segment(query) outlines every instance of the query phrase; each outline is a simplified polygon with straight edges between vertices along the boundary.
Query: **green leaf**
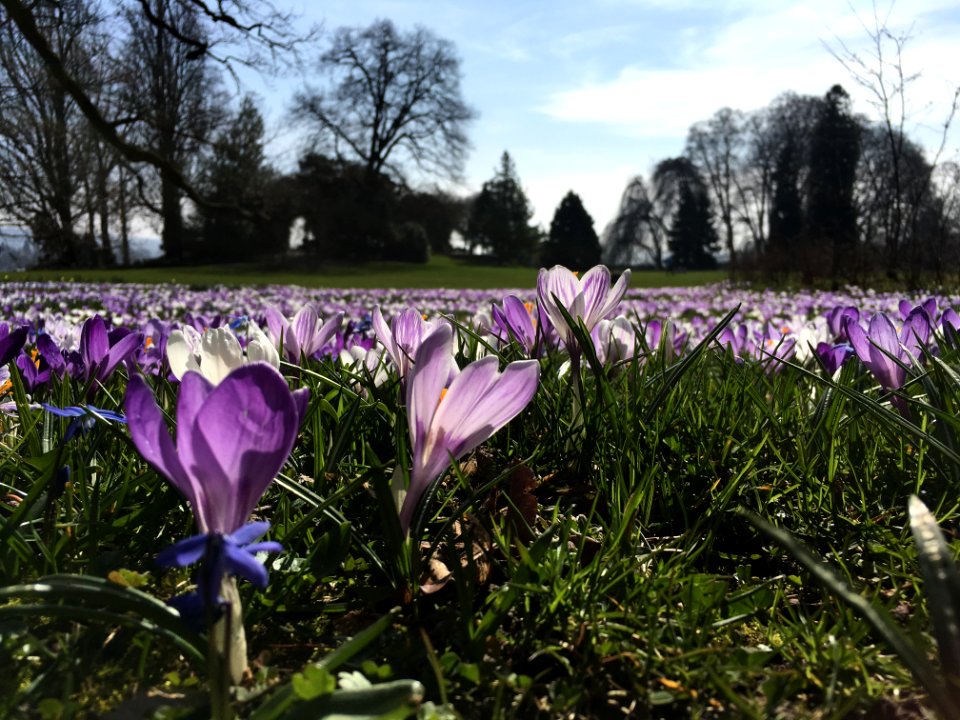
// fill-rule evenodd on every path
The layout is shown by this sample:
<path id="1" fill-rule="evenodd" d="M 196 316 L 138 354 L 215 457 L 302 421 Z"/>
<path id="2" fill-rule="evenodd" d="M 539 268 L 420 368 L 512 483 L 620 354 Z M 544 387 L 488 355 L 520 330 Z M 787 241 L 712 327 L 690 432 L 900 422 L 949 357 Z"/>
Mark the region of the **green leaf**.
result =
<path id="1" fill-rule="evenodd" d="M 911 495 L 909 501 L 910 526 L 918 551 L 918 557 L 928 599 L 928 606 L 938 644 L 941 664 L 956 705 L 960 708 L 960 619 L 957 614 L 960 609 L 960 573 L 935 519 L 926 506 L 917 496 Z"/>
<path id="2" fill-rule="evenodd" d="M 332 674 L 323 668 L 315 665 L 309 665 L 301 672 L 294 675 L 291 682 L 291 686 L 298 697 L 304 700 L 312 700 L 318 697 L 332 693 L 336 688 L 336 680 Z"/>

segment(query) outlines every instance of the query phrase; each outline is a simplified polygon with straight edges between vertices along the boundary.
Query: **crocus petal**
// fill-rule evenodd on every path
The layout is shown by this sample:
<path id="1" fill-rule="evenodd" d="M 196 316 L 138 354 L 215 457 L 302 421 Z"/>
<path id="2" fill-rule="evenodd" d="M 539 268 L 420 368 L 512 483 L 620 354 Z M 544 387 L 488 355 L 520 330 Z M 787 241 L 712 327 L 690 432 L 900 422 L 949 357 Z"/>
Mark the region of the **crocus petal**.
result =
<path id="1" fill-rule="evenodd" d="M 5 366 L 15 357 L 16 357 L 25 343 L 27 335 L 27 327 L 23 326 L 6 334 L 0 341 L 0 366 Z"/>
<path id="2" fill-rule="evenodd" d="M 439 405 L 433 418 L 432 427 L 441 428 L 452 453 L 457 458 L 486 440 L 523 410 L 536 392 L 539 376 L 539 365 L 537 361 L 529 360 L 509 363 L 502 372 L 498 372 L 498 362 L 496 358 L 484 358 L 467 366 L 451 384 L 443 401 Z"/>
<path id="3" fill-rule="evenodd" d="M 311 356 L 317 353 L 330 342 L 331 338 L 335 335 L 342 325 L 343 317 L 343 312 L 335 314 L 320 326 L 313 338 L 308 355 Z"/>
<path id="4" fill-rule="evenodd" d="M 625 294 L 628 287 L 631 276 L 631 270 L 626 268 L 612 288 L 610 289 L 601 305 L 597 309 L 595 314 L 591 316 L 591 321 L 596 322 L 612 313 L 617 307 Z"/>
<path id="5" fill-rule="evenodd" d="M 302 388 L 293 392 L 292 394 L 297 416 L 297 427 L 299 428 L 302 424 L 305 418 L 308 408 L 310 392 L 308 388 Z"/>
<path id="6" fill-rule="evenodd" d="M 870 361 L 870 344 L 865 332 L 858 322 L 851 321 L 845 323 L 844 326 L 847 336 L 857 355 L 865 365 Z"/>
<path id="7" fill-rule="evenodd" d="M 298 343 L 304 354 L 309 357 L 315 351 L 311 349 L 313 339 L 316 334 L 319 323 L 319 318 L 315 309 L 310 305 L 305 305 L 295 314 L 290 323 L 291 329 L 296 338 Z"/>
<path id="8" fill-rule="evenodd" d="M 66 367 L 66 364 L 62 354 L 55 342 L 48 334 L 44 333 L 37 338 L 36 345 L 40 355 L 44 358 L 54 373 L 61 377 Z M 26 333 L 25 327 L 23 332 Z"/>
<path id="9" fill-rule="evenodd" d="M 190 325 L 186 325 L 181 328 L 171 331 L 166 342 L 166 354 L 171 373 L 179 380 L 190 370 L 200 371 L 199 358 L 199 351 L 202 340 L 200 333 Z"/>
<path id="10" fill-rule="evenodd" d="M 202 374 L 214 384 L 218 384 L 226 378 L 231 371 L 243 365 L 243 352 L 239 342 L 234 334 L 226 326 L 208 330 L 202 337 L 200 366 Z"/>
<path id="11" fill-rule="evenodd" d="M 192 427 L 184 430 L 192 433 L 191 442 L 194 464 L 190 470 L 198 476 L 202 475 L 211 498 L 217 498 L 217 503 L 210 503 L 210 530 L 227 534 L 239 528 L 248 518 L 262 494 L 286 461 L 297 435 L 299 418 L 297 406 L 283 378 L 274 368 L 262 363 L 253 363 L 235 370 L 211 392 L 197 414 Z"/>
<path id="12" fill-rule="evenodd" d="M 162 474 L 181 492 L 193 509 L 201 530 L 207 530 L 203 514 L 204 507 L 197 501 L 198 484 L 189 476 L 181 463 L 160 409 L 155 400 L 152 391 L 141 375 L 133 375 L 128 382 L 124 403 L 124 407 L 132 441 L 142 457 Z"/>
<path id="13" fill-rule="evenodd" d="M 81 333 L 79 349 L 84 365 L 89 374 L 109 352 L 109 342 L 104 321 L 98 314 L 84 322 Z"/>
<path id="14" fill-rule="evenodd" d="M 139 333 L 128 333 L 114 345 L 110 347 L 106 355 L 101 362 L 96 375 L 99 380 L 105 380 L 111 375 L 116 367 L 133 353 L 142 343 L 142 338 Z"/>
<path id="15" fill-rule="evenodd" d="M 407 413 L 410 419 L 410 436 L 412 445 L 416 447 L 423 442 L 427 428 L 431 423 L 444 389 L 459 373 L 453 354 L 453 329 L 445 324 L 440 326 L 424 339 L 416 354 L 415 373 L 410 377 L 416 377 L 416 382 L 408 382 L 406 390 Z"/>
<path id="16" fill-rule="evenodd" d="M 280 366 L 280 358 L 278 352 L 266 334 L 255 325 L 251 325 L 248 330 L 247 358 L 251 362 L 266 362 L 278 370 Z"/>
<path id="17" fill-rule="evenodd" d="M 603 317 L 600 312 L 609 291 L 611 278 L 609 270 L 606 266 L 598 265 L 586 272 L 580 282 L 584 303 L 585 312 L 584 319 L 590 329 Z"/>

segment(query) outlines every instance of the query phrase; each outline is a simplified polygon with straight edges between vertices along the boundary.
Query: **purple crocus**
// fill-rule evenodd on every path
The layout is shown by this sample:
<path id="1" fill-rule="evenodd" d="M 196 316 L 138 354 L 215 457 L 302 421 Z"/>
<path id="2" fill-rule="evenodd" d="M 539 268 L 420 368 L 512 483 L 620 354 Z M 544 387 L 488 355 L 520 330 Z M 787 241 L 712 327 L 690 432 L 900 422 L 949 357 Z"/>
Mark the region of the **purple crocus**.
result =
<path id="1" fill-rule="evenodd" d="M 23 326 L 11 331 L 6 324 L 0 324 L 0 367 L 7 365 L 10 361 L 16 357 L 22 348 L 26 341 L 28 330 L 28 326 Z"/>
<path id="2" fill-rule="evenodd" d="M 833 344 L 824 342 L 819 342 L 816 348 L 815 352 L 823 364 L 829 375 L 833 376 L 840 367 L 854 354 L 854 347 L 848 343 Z"/>
<path id="3" fill-rule="evenodd" d="M 423 494 L 451 463 L 488 439 L 524 409 L 535 393 L 539 378 L 539 363 L 533 360 L 511 362 L 501 373 L 497 357 L 488 356 L 469 364 L 461 372 L 454 359 L 454 332 L 448 324 L 442 324 L 423 340 L 416 353 L 406 389 L 406 399 L 413 460 L 409 488 L 400 508 L 400 523 L 404 534 L 408 533 Z"/>
<path id="4" fill-rule="evenodd" d="M 534 305 L 525 303 L 513 294 L 504 297 L 501 305 L 494 304 L 491 309 L 493 324 L 492 330 L 501 342 L 508 342 L 512 339 L 519 343 L 527 355 L 531 355 L 534 351 L 537 341 L 537 333 L 536 324 L 533 314 Z"/>
<path id="5" fill-rule="evenodd" d="M 25 386 L 28 392 L 33 393 L 38 388 L 49 382 L 51 373 L 50 368 L 44 357 L 36 353 L 32 356 L 21 350 L 16 359 L 15 363 L 19 369 Z"/>
<path id="6" fill-rule="evenodd" d="M 888 316 L 882 313 L 874 314 L 869 323 L 867 332 L 856 322 L 847 322 L 846 329 L 855 353 L 876 378 L 882 387 L 887 390 L 896 390 L 903 386 L 906 376 L 905 365 L 915 362 L 919 355 L 919 346 L 926 343 L 930 334 L 930 325 L 925 312 L 912 312 L 902 327 L 899 334 Z M 894 398 L 893 403 L 902 411 L 907 408 L 902 398 Z"/>
<path id="7" fill-rule="evenodd" d="M 289 320 L 276 309 L 269 306 L 265 312 L 268 330 L 277 347 L 281 348 L 286 360 L 293 364 L 300 364 L 301 357 L 310 358 L 317 354 L 331 339 L 341 327 L 344 313 L 338 313 L 324 322 L 312 305 L 305 305 Z"/>
<path id="8" fill-rule="evenodd" d="M 79 344 L 79 350 L 83 363 L 86 380 L 94 379 L 101 382 L 105 381 L 121 363 L 137 349 L 141 343 L 141 338 L 138 333 L 114 331 L 108 335 L 104 321 L 98 314 L 83 323 Z"/>
<path id="9" fill-rule="evenodd" d="M 132 440 L 139 453 L 181 492 L 191 507 L 201 532 L 228 535 L 239 529 L 247 520 L 267 487 L 285 463 L 292 449 L 305 409 L 309 391 L 304 389 L 291 393 L 284 378 L 272 367 L 264 363 L 253 363 L 234 370 L 216 387 L 197 372 L 187 372 L 182 380 L 177 401 L 177 441 L 175 446 L 147 382 L 139 375 L 133 376 L 129 383 L 124 403 Z"/>
<path id="10" fill-rule="evenodd" d="M 401 379 L 407 378 L 418 350 L 424 339 L 435 330 L 440 323 L 436 321 L 427 321 L 415 308 L 408 308 L 395 315 L 388 326 L 379 306 L 375 306 L 372 321 L 373 328 L 378 340 L 385 348 L 388 355 L 393 362 Z"/>
<path id="11" fill-rule="evenodd" d="M 626 292 L 631 273 L 629 269 L 625 270 L 612 288 L 610 271 L 606 266 L 600 265 L 593 267 L 580 278 L 567 268 L 557 265 L 550 269 L 541 268 L 538 275 L 537 288 L 538 302 L 568 349 L 576 345 L 573 329 L 567 323 L 559 307 L 565 309 L 574 322 L 582 321 L 588 333 L 602 320 L 614 312 Z"/>
<path id="12" fill-rule="evenodd" d="M 836 306 L 826 313 L 827 324 L 830 332 L 834 339 L 838 343 L 845 342 L 848 338 L 845 325 L 849 322 L 859 323 L 860 317 L 860 312 L 856 307 L 850 306 Z"/>

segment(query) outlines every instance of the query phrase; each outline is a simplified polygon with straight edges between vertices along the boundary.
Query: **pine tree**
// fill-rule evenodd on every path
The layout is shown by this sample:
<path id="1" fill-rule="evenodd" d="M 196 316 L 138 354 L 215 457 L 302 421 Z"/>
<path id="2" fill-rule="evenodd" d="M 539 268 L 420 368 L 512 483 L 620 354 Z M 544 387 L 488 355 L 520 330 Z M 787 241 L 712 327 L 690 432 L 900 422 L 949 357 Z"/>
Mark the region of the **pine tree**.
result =
<path id="1" fill-rule="evenodd" d="M 473 202 L 465 234 L 471 244 L 489 252 L 501 262 L 511 262 L 526 263 L 532 261 L 539 234 L 536 228 L 528 224 L 533 214 L 528 200 L 521 186 L 512 160 L 508 153 L 504 152 L 494 178 L 484 183 L 481 191 Z"/>
<path id="2" fill-rule="evenodd" d="M 857 240 L 857 212 L 854 200 L 854 186 L 860 151 L 861 127 L 851 113 L 849 96 L 840 85 L 834 85 L 826 95 L 825 102 L 811 139 L 808 202 L 806 225 L 809 240 L 821 248 L 826 258 L 833 257 L 833 267 L 822 268 L 831 274 L 852 277 L 855 271 L 853 266 Z"/>
<path id="3" fill-rule="evenodd" d="M 585 270 L 600 263 L 601 250 L 598 236 L 593 227 L 593 220 L 585 209 L 579 196 L 570 190 L 563 199 L 557 209 L 552 220 L 548 237 L 542 251 L 541 262 L 544 266 L 562 265 L 574 269 Z"/>
<path id="4" fill-rule="evenodd" d="M 713 253 L 718 249 L 719 239 L 713 220 L 713 214 L 708 193 L 701 183 L 686 182 L 680 185 L 678 202 L 669 233 L 668 246 L 672 254 L 672 264 L 673 268 L 694 269 L 703 269 L 715 267 L 716 263 Z"/>
<path id="5" fill-rule="evenodd" d="M 242 99 L 237 113 L 218 135 L 213 145 L 213 151 L 204 168 L 203 183 L 206 196 L 216 203 L 245 207 L 251 211 L 251 217 L 242 217 L 237 212 L 200 208 L 200 229 L 206 253 L 218 257 L 242 257 L 269 249 L 261 246 L 254 215 L 263 208 L 265 188 L 270 178 L 270 170 L 265 166 L 264 149 L 264 120 L 253 100 L 248 95 Z"/>

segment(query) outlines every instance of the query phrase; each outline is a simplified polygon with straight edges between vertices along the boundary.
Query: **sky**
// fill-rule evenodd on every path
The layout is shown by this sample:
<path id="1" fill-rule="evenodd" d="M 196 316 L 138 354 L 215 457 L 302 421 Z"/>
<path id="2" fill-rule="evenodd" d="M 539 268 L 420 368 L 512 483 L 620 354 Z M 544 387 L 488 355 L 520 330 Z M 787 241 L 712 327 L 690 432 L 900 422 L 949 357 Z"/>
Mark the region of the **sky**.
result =
<path id="1" fill-rule="evenodd" d="M 829 51 L 842 53 L 844 46 L 868 58 L 873 49 L 864 27 L 873 28 L 875 12 L 895 34 L 909 34 L 902 57 L 905 73 L 919 76 L 908 85 L 907 132 L 932 154 L 938 148 L 954 90 L 960 81 L 960 4 L 955 0 L 902 0 L 898 3 L 833 0 L 552 0 L 302 0 L 277 4 L 300 12 L 304 25 L 319 23 L 327 37 L 339 26 L 365 26 L 379 18 L 391 19 L 399 30 L 421 25 L 455 44 L 461 60 L 463 99 L 479 113 L 467 129 L 472 145 L 462 184 L 451 189 L 460 194 L 475 192 L 492 177 L 504 149 L 510 153 L 535 212 L 534 221 L 547 228 L 557 206 L 569 189 L 579 194 L 599 234 L 616 213 L 623 190 L 634 175 L 648 176 L 657 161 L 682 153 L 688 128 L 725 106 L 746 111 L 762 108 L 784 91 L 821 95 L 838 82 L 852 95 L 854 111 L 877 119 L 870 95 Z M 274 136 L 268 148 L 279 165 L 293 165 L 301 141 L 288 117 L 290 98 L 305 82 L 322 83 L 311 67 L 302 77 L 248 83 L 261 99 Z M 960 159 L 960 118 L 956 119 L 941 159 Z"/>

